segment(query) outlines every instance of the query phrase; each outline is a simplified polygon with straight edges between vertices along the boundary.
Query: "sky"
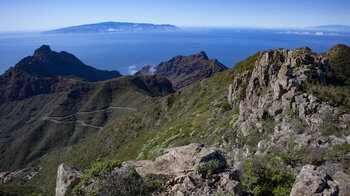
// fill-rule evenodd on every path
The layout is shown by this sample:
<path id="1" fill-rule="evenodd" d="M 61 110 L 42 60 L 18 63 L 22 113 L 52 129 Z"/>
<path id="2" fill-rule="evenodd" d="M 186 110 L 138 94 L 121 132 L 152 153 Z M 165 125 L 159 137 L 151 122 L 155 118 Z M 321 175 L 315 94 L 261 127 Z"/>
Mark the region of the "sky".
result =
<path id="1" fill-rule="evenodd" d="M 159 24 L 173 24 L 182 27 L 250 27 L 273 28 L 306 27 L 331 24 L 337 24 L 350 25 L 350 0 L 122 0 L 48 0 L 0 0 L 0 31 L 15 31 L 48 30 L 63 27 L 109 21 L 128 22 L 143 22 Z"/>

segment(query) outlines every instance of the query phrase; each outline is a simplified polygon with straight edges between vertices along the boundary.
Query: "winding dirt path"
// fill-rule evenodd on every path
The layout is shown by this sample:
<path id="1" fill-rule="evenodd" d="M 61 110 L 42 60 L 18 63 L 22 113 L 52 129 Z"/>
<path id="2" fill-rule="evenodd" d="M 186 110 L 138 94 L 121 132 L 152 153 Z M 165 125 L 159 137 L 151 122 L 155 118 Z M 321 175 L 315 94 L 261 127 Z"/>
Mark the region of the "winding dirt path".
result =
<path id="1" fill-rule="evenodd" d="M 137 109 L 129 107 L 110 107 L 103 109 L 94 111 L 80 112 L 79 112 L 65 116 L 61 116 L 45 117 L 42 118 L 43 121 L 49 121 L 60 124 L 66 124 L 73 123 L 77 122 L 81 124 L 81 126 L 95 128 L 99 130 L 98 135 L 103 131 L 103 127 L 96 126 L 94 125 L 88 124 L 80 120 L 64 121 L 63 120 L 70 117 L 77 115 L 81 115 L 90 114 L 96 113 L 103 112 L 110 109 L 123 109 L 132 111 L 136 112 L 137 110 Z"/>

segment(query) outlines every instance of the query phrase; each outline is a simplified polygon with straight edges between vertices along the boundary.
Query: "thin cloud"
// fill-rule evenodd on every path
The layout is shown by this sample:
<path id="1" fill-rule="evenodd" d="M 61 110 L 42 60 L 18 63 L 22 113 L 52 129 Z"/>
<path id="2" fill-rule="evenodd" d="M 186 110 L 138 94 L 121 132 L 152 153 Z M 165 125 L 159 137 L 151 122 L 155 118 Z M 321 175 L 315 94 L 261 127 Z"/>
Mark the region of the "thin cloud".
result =
<path id="1" fill-rule="evenodd" d="M 282 32 L 275 32 L 273 33 L 280 34 L 285 34 L 300 35 L 309 35 L 324 36 L 343 36 L 343 34 L 335 33 L 331 33 L 319 32 L 315 32 L 299 31 L 284 31 Z"/>
<path id="2" fill-rule="evenodd" d="M 132 65 L 128 67 L 128 71 L 130 75 L 134 75 L 137 71 L 137 65 Z"/>

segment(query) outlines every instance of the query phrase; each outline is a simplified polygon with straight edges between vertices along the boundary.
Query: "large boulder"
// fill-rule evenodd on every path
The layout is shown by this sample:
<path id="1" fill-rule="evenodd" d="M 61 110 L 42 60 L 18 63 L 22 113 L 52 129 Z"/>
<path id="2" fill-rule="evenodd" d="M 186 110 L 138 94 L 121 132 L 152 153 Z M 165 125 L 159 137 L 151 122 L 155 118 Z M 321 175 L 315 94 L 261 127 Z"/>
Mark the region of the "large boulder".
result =
<path id="1" fill-rule="evenodd" d="M 165 153 L 161 156 L 155 159 L 155 161 L 127 162 L 124 164 L 129 164 L 135 167 L 136 171 L 143 176 L 146 174 L 167 175 L 179 176 L 185 174 L 189 172 L 193 172 L 197 166 L 201 163 L 208 162 L 212 160 L 219 160 L 219 167 L 223 168 L 227 165 L 226 159 L 221 153 L 218 149 L 205 146 L 204 144 L 194 143 L 189 145 L 185 146 L 176 147 L 165 150 Z"/>
<path id="2" fill-rule="evenodd" d="M 72 190 L 77 183 L 78 183 L 80 179 L 83 174 L 82 172 L 71 166 L 64 163 L 63 163 L 59 165 L 57 174 L 56 189 L 56 196 L 72 196 Z"/>
<path id="3" fill-rule="evenodd" d="M 289 195 L 294 196 L 334 196 L 339 194 L 339 188 L 336 182 L 328 175 L 325 172 L 318 168 L 312 165 L 306 165 L 302 167 L 301 171 L 297 177 L 292 188 L 291 194 Z"/>
<path id="4" fill-rule="evenodd" d="M 336 181 L 338 185 L 340 190 L 339 195 L 340 196 L 349 196 L 350 194 L 350 175 L 346 174 L 342 171 L 338 171 L 333 177 L 335 181 Z"/>

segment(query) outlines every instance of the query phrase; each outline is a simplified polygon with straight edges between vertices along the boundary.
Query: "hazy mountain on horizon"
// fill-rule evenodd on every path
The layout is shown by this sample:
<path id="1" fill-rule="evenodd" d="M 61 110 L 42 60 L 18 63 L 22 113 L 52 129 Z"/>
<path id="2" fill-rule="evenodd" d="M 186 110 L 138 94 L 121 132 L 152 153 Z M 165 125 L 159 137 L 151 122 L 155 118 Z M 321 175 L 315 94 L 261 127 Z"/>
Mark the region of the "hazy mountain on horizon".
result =
<path id="1" fill-rule="evenodd" d="M 171 30 L 175 30 L 179 29 L 179 28 L 173 25 L 167 24 L 162 24 L 140 23 L 118 22 L 103 22 L 101 23 L 87 24 L 62 28 L 57 29 L 48 31 L 44 31 L 43 33 L 53 33 L 51 34 L 58 33 L 89 33 L 110 32 L 128 32 L 149 31 L 158 31 Z"/>
<path id="2" fill-rule="evenodd" d="M 332 24 L 328 25 L 324 25 L 309 27 L 310 28 L 316 29 L 329 30 L 350 30 L 350 26 L 348 25 L 343 25 Z"/>

